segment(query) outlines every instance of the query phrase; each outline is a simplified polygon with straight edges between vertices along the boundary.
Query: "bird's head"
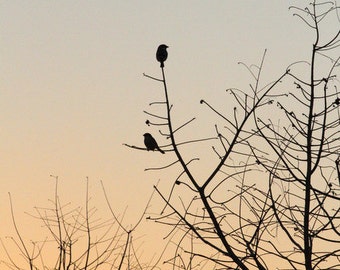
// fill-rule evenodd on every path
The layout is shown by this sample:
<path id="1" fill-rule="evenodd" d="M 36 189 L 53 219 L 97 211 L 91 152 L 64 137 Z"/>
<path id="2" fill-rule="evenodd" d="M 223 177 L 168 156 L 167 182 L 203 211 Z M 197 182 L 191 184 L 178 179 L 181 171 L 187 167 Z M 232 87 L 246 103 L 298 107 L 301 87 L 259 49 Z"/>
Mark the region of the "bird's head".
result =
<path id="1" fill-rule="evenodd" d="M 162 44 L 158 47 L 161 48 L 166 49 L 170 47 L 166 46 L 168 45 Z"/>
<path id="2" fill-rule="evenodd" d="M 146 133 L 142 135 L 145 137 L 150 137 L 152 135 L 150 133 Z"/>

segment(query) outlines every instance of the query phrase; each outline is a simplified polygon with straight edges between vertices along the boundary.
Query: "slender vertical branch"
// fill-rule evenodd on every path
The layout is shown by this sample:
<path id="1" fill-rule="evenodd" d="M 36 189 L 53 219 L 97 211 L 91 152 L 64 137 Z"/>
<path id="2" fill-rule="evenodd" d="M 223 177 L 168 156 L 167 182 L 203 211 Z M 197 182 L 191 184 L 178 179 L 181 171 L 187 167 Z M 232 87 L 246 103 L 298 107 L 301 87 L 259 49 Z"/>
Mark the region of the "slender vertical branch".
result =
<path id="1" fill-rule="evenodd" d="M 89 262 L 90 255 L 91 249 L 91 231 L 89 217 L 89 200 L 88 195 L 89 191 L 88 190 L 89 180 L 87 176 L 86 181 L 86 193 L 85 212 L 86 226 L 87 242 L 87 248 L 86 252 L 85 267 L 83 268 L 87 269 Z"/>
<path id="2" fill-rule="evenodd" d="M 15 220 L 14 209 L 12 201 L 11 195 L 12 194 L 8 193 L 9 197 L 11 214 L 13 224 L 17 237 L 18 237 L 21 244 L 21 248 L 22 248 L 25 259 L 27 259 L 29 265 L 29 269 L 31 270 L 35 269 L 33 267 L 33 259 L 30 254 L 22 237 Z"/>
<path id="3" fill-rule="evenodd" d="M 198 184 L 193 176 L 190 171 L 188 167 L 182 157 L 177 146 L 176 140 L 175 139 L 172 125 L 171 110 L 166 81 L 164 69 L 164 67 L 161 67 L 162 73 L 162 80 L 164 88 L 166 105 L 167 115 L 167 120 L 169 132 L 169 135 L 171 140 L 171 144 L 173 147 L 174 151 L 186 174 L 197 190 L 200 188 Z"/>

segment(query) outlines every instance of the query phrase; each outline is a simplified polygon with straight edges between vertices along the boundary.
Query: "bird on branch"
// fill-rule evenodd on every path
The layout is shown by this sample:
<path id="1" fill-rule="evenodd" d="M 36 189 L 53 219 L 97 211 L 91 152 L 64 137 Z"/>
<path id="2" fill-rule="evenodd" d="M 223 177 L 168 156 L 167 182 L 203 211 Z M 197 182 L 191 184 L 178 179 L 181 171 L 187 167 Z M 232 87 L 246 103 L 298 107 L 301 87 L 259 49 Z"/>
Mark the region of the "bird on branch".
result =
<path id="1" fill-rule="evenodd" d="M 160 44 L 158 48 L 156 54 L 156 58 L 159 63 L 160 61 L 160 67 L 163 68 L 164 66 L 164 62 L 166 61 L 168 54 L 167 50 L 168 46 L 164 44 Z"/>
<path id="2" fill-rule="evenodd" d="M 150 150 L 154 151 L 155 149 L 159 151 L 163 154 L 165 154 L 165 152 L 159 148 L 159 147 L 156 141 L 152 136 L 150 133 L 146 133 L 142 136 L 144 136 L 144 143 L 148 151 Z"/>

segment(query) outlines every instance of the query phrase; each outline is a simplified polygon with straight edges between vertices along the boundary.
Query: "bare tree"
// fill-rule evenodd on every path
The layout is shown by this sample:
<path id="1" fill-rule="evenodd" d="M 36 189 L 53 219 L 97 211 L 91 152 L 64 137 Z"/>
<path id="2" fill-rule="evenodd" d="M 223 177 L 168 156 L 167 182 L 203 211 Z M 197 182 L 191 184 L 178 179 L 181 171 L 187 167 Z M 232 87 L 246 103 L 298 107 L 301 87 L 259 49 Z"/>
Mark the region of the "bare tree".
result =
<path id="1" fill-rule="evenodd" d="M 169 226 L 170 230 L 166 237 L 171 239 L 175 246 L 174 256 L 164 262 L 176 269 L 268 269 L 276 267 L 282 269 L 340 269 L 339 161 L 340 151 L 340 106 L 338 88 L 340 33 L 339 7 L 332 1 L 322 2 L 313 1 L 307 8 L 291 7 L 294 14 L 305 23 L 315 36 L 309 61 L 303 60 L 292 63 L 274 82 L 263 84 L 261 76 L 264 68 L 265 52 L 259 66 L 243 64 L 253 79 L 249 89 L 230 88 L 226 91 L 234 98 L 235 106 L 228 116 L 222 113 L 204 99 L 199 102 L 215 113 L 223 125 L 215 125 L 215 135 L 211 138 L 194 138 L 188 141 L 180 141 L 178 133 L 189 126 L 195 118 L 176 126 L 172 118 L 174 107 L 170 100 L 164 68 L 161 67 L 162 79 L 144 74 L 147 78 L 162 84 L 164 88 L 164 102 L 152 102 L 151 105 L 164 104 L 166 116 L 147 111 L 147 124 L 159 128 L 160 134 L 171 140 L 165 151 L 175 153 L 175 159 L 171 164 L 152 169 L 163 170 L 173 166 L 181 166 L 171 189 L 167 192 L 154 187 L 165 204 L 160 214 L 151 215 L 149 219 Z M 218 139 L 219 145 L 213 145 L 211 149 L 216 155 L 217 164 L 203 180 L 194 173 L 192 164 L 199 161 L 199 157 L 184 158 L 185 146 L 192 144 L 202 144 Z M 125 145 L 137 149 L 146 150 L 142 147 Z"/>
<path id="2" fill-rule="evenodd" d="M 114 211 L 110 203 L 103 184 L 102 185 L 107 204 L 112 215 L 112 218 L 105 220 L 97 217 L 97 209 L 91 206 L 91 199 L 89 193 L 88 185 L 89 179 L 87 181 L 84 207 L 72 207 L 70 203 L 62 204 L 59 197 L 58 190 L 58 177 L 52 176 L 55 180 L 55 192 L 54 199 L 51 201 L 52 207 L 35 207 L 35 213 L 31 217 L 42 222 L 44 230 L 47 230 L 50 236 L 41 241 L 27 241 L 20 229 L 16 221 L 11 195 L 9 193 L 11 214 L 16 236 L 8 238 L 9 242 L 1 239 L 2 246 L 7 256 L 7 259 L 3 258 L 0 261 L 1 269 L 28 269 L 32 270 L 41 269 L 68 270 L 82 269 L 86 270 L 97 269 L 154 269 L 154 263 L 144 263 L 137 253 L 136 241 L 133 236 L 145 214 L 146 209 L 141 215 L 139 219 L 133 227 L 123 225 L 123 221 L 124 215 L 119 217 Z"/>
<path id="3" fill-rule="evenodd" d="M 340 24 L 338 7 L 333 2 L 324 2 L 318 3 L 314 1 L 311 6 L 304 9 L 297 7 L 291 7 L 295 15 L 302 19 L 315 34 L 315 38 L 312 48 L 310 60 L 293 63 L 289 68 L 287 82 L 296 87 L 292 90 L 286 91 L 274 98 L 279 109 L 278 113 L 280 121 L 276 123 L 270 119 L 264 119 L 263 113 L 255 114 L 258 134 L 267 144 L 266 153 L 252 152 L 258 162 L 269 174 L 268 178 L 271 204 L 278 226 L 289 243 L 286 251 L 278 250 L 276 255 L 288 262 L 295 269 L 322 269 L 339 268 L 340 248 L 339 181 L 336 164 L 339 158 L 340 150 L 340 131 L 339 96 L 337 75 L 339 71 Z M 330 35 L 325 33 L 330 26 L 327 19 L 337 23 Z"/>

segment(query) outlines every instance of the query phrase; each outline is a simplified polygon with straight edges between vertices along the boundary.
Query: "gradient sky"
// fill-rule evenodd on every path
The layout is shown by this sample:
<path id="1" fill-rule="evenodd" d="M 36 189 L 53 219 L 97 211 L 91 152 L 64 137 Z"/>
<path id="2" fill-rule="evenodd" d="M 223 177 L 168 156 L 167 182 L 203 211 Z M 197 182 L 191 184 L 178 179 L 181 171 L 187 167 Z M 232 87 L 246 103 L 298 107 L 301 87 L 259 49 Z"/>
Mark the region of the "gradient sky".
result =
<path id="1" fill-rule="evenodd" d="M 264 71 L 265 83 L 277 78 L 291 62 L 307 58 L 313 40 L 309 30 L 288 10 L 289 5 L 308 3 L 309 1 L 169 1 L 26 1 L 0 1 L 0 109 L 1 130 L 0 135 L 1 154 L 0 167 L 0 238 L 11 233 L 9 217 L 8 192 L 12 194 L 17 215 L 22 228 L 32 230 L 23 212 L 32 212 L 33 206 L 44 206 L 53 195 L 54 183 L 51 174 L 59 176 L 61 199 L 77 204 L 83 202 L 86 176 L 90 178 L 90 190 L 98 207 L 105 211 L 99 180 L 103 181 L 119 213 L 128 205 L 127 220 L 133 224 L 135 212 L 139 214 L 152 191 L 152 187 L 160 178 L 160 185 L 166 187 L 174 179 L 167 179 L 164 172 L 144 172 L 144 167 L 164 165 L 175 159 L 171 152 L 165 155 L 135 150 L 122 146 L 123 142 L 143 147 L 143 133 L 149 132 L 157 136 L 157 129 L 145 125 L 146 116 L 142 110 L 150 110 L 149 102 L 162 100 L 163 94 L 161 85 L 142 76 L 144 72 L 155 77 L 161 76 L 159 64 L 155 59 L 156 47 L 162 43 L 168 44 L 169 55 L 165 68 L 176 123 L 180 124 L 194 117 L 199 119 L 183 134 L 184 138 L 197 138 L 197 134 L 208 136 L 214 135 L 215 116 L 198 103 L 202 97 L 223 108 L 233 107 L 224 90 L 229 87 L 246 87 L 251 82 L 249 74 L 236 62 L 259 63 L 264 50 L 268 50 Z M 202 172 L 211 165 L 208 158 L 203 158 L 200 165 Z M 159 138 L 159 145 L 169 143 Z"/>

